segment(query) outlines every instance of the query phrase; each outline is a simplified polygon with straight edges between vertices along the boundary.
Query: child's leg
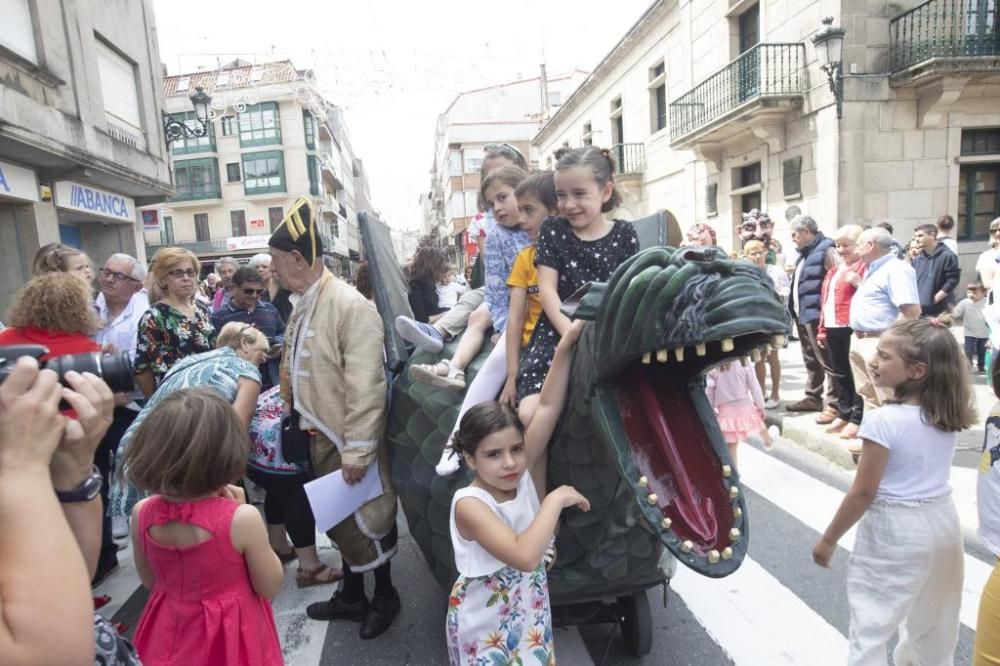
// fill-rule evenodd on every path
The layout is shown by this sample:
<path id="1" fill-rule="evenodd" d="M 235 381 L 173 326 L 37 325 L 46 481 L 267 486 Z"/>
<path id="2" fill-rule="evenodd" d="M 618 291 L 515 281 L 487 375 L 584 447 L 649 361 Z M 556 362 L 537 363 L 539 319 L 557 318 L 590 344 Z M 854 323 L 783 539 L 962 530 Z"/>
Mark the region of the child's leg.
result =
<path id="1" fill-rule="evenodd" d="M 886 663 L 888 643 L 908 614 L 925 585 L 933 585 L 938 595 L 950 584 L 961 595 L 961 557 L 959 553 L 957 581 L 954 570 L 938 569 L 935 561 L 939 556 L 940 542 L 946 536 L 937 534 L 939 520 L 929 521 L 928 516 L 936 518 L 942 504 L 951 504 L 950 498 L 916 507 L 893 505 L 878 501 L 872 504 L 858 525 L 855 547 L 848 564 L 847 587 L 850 614 L 848 663 L 861 665 Z M 916 641 L 918 628 L 921 641 L 927 642 L 927 630 L 920 617 L 916 624 L 910 623 L 911 640 Z M 935 621 L 947 625 L 954 623 L 953 630 L 957 632 L 958 608 L 955 604 L 952 618 L 946 619 L 944 613 L 935 613 Z M 950 599 L 941 598 L 938 609 L 952 613 Z M 930 659 L 928 654 L 922 663 L 946 663 L 941 660 Z M 957 515 L 951 531 L 959 530 Z M 928 580 L 933 576 L 945 579 L 934 583 Z M 954 566 L 954 561 L 946 557 L 947 566 Z M 929 522 L 935 523 L 934 529 L 928 529 Z M 947 654 L 955 648 L 953 640 Z M 961 552 L 961 538 L 959 534 L 958 547 Z"/>
<path id="2" fill-rule="evenodd" d="M 762 392 L 766 390 L 766 379 L 768 359 L 763 359 L 756 363 L 754 368 L 758 383 L 761 388 Z"/>
<path id="3" fill-rule="evenodd" d="M 469 291 L 462 295 L 457 304 L 435 322 L 434 327 L 443 333 L 445 339 L 458 336 L 466 327 L 471 313 L 484 302 L 484 289 L 477 289 Z"/>
<path id="4" fill-rule="evenodd" d="M 948 497 L 925 505 L 918 509 L 923 514 L 927 527 L 925 536 L 933 549 L 927 558 L 924 583 L 917 593 L 907 616 L 900 630 L 899 642 L 893 653 L 895 664 L 941 664 L 950 663 L 958 640 L 964 566 L 963 540 L 958 515 L 952 500 Z"/>
<path id="5" fill-rule="evenodd" d="M 985 364 L 986 346 L 989 338 L 976 338 L 976 354 L 978 366 L 978 369 L 982 371 L 989 371 Z"/>
<path id="6" fill-rule="evenodd" d="M 468 409 L 479 403 L 496 399 L 506 380 L 506 347 L 504 343 L 504 334 L 500 338 L 474 379 L 468 387 L 454 425 L 436 468 L 437 473 L 442 476 L 447 476 L 458 470 L 459 464 L 458 456 L 454 456 L 450 446 L 452 437 L 459 428 L 462 418 Z"/>
<path id="7" fill-rule="evenodd" d="M 732 466 L 735 470 L 738 468 L 737 461 L 737 451 L 739 442 L 728 442 L 726 443 L 731 461 Z"/>
<path id="8" fill-rule="evenodd" d="M 974 365 L 976 354 L 976 339 L 967 335 L 964 338 L 964 349 L 970 368 L 974 367 Z"/>
<path id="9" fill-rule="evenodd" d="M 481 350 L 486 331 L 493 325 L 488 309 L 485 305 L 481 305 L 470 315 L 465 334 L 461 340 L 451 361 L 451 366 L 462 372 Z"/>

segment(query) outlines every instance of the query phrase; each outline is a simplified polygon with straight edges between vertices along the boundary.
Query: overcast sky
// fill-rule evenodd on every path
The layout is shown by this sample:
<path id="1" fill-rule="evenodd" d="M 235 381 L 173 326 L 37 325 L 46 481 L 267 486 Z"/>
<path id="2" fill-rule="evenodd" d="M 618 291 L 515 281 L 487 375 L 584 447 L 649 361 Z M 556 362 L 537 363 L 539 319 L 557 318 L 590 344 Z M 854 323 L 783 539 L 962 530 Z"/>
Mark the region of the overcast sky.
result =
<path id="1" fill-rule="evenodd" d="M 493 3 L 465 0 L 341 0 L 332 3 L 313 0 L 154 0 L 161 58 L 170 75 L 213 68 L 238 56 L 256 63 L 291 58 L 298 68 L 314 68 L 326 98 L 344 108 L 354 151 L 364 162 L 369 175 L 373 203 L 386 221 L 398 228 L 420 228 L 419 194 L 428 188 L 436 119 L 460 91 L 538 75 L 539 64 L 544 61 L 551 75 L 579 67 L 589 71 L 609 52 L 653 0 L 509 0 Z"/>

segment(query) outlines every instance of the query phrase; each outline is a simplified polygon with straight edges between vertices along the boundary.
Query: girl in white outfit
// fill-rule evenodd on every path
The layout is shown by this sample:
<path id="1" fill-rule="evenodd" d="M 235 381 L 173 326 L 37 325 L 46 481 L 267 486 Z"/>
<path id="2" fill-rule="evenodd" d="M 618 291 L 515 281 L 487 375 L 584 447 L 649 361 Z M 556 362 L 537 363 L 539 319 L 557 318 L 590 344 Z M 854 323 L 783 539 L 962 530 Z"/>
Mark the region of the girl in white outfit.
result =
<path id="1" fill-rule="evenodd" d="M 875 385 L 894 392 L 894 398 L 879 409 L 865 412 L 859 433 L 863 448 L 855 480 L 824 534 L 813 550 L 813 559 L 819 566 L 828 567 L 839 539 L 859 520 L 856 541 L 848 566 L 847 580 L 850 615 L 848 663 L 853 666 L 881 666 L 887 663 L 887 645 L 898 628 L 900 638 L 893 654 L 895 665 L 943 666 L 952 664 L 958 633 L 963 574 L 963 539 L 948 480 L 959 431 L 971 426 L 976 419 L 965 358 L 950 330 L 928 320 L 901 320 L 880 337 L 876 354 L 869 362 Z"/>

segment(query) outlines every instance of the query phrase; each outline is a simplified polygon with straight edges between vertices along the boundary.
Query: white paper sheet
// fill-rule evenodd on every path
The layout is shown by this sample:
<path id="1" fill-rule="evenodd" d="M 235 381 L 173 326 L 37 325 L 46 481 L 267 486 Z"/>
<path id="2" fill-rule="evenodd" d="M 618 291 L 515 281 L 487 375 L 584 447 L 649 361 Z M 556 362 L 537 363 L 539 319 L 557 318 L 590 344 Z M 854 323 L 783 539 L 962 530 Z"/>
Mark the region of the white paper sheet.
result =
<path id="1" fill-rule="evenodd" d="M 331 473 L 307 483 L 304 487 L 314 515 L 317 529 L 325 532 L 341 522 L 366 503 L 380 496 L 383 492 L 377 462 L 368 466 L 365 476 L 357 484 L 351 485 L 346 483 L 340 470 Z"/>

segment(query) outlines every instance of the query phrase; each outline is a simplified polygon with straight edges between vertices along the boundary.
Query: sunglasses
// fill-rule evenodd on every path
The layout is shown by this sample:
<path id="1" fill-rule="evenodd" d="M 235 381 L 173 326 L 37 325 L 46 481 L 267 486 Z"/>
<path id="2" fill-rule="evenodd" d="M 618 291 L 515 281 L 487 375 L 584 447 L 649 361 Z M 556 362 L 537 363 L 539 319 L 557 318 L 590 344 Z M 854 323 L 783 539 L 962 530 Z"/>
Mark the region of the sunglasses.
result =
<path id="1" fill-rule="evenodd" d="M 519 157 L 523 159 L 523 154 L 515 147 L 508 143 L 489 143 L 484 146 L 483 150 L 488 153 L 505 154 Z"/>
<path id="2" fill-rule="evenodd" d="M 242 291 L 245 295 L 250 296 L 255 295 L 259 296 L 266 290 L 262 288 L 255 289 L 251 288 L 243 288 Z"/>
<path id="3" fill-rule="evenodd" d="M 121 282 L 125 281 L 140 282 L 140 281 L 130 276 L 120 272 L 107 270 L 102 268 L 99 272 L 100 276 L 105 279 L 109 279 L 115 282 Z"/>
<path id="4" fill-rule="evenodd" d="M 990 228 L 990 233 L 993 234 L 1000 232 L 1000 227 Z"/>
<path id="5" fill-rule="evenodd" d="M 186 277 L 191 278 L 196 277 L 198 274 L 196 270 L 190 269 L 175 269 L 168 272 L 167 274 L 172 277 L 179 279 Z"/>

